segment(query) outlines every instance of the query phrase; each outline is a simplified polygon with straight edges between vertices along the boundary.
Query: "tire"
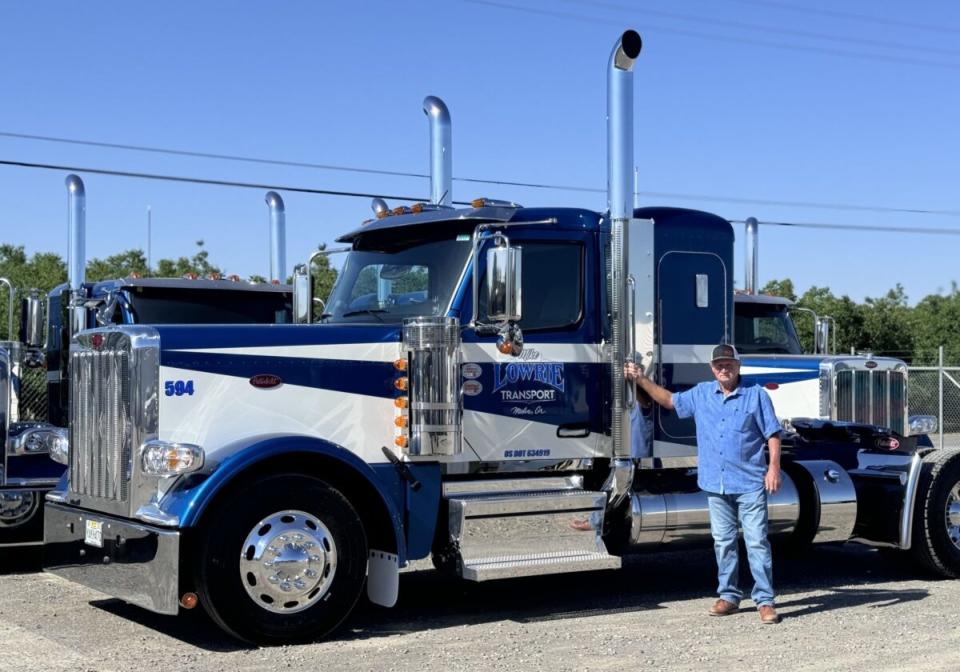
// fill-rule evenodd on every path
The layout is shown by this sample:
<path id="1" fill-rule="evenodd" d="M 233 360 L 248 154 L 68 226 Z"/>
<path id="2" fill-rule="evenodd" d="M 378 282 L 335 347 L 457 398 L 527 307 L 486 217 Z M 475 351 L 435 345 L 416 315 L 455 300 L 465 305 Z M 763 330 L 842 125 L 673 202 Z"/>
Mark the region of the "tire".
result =
<path id="1" fill-rule="evenodd" d="M 911 553 L 914 559 L 923 569 L 945 578 L 960 578 L 960 450 L 936 450 L 925 457 L 918 485 L 914 514 Z"/>
<path id="2" fill-rule="evenodd" d="M 43 500 L 45 493 L 41 491 L 19 491 L 8 490 L 0 492 L 0 546 L 11 544 L 37 543 L 42 542 L 43 534 Z"/>
<path id="3" fill-rule="evenodd" d="M 350 614 L 360 596 L 366 575 L 367 543 L 362 521 L 348 500 L 338 490 L 320 479 L 299 475 L 272 475 L 260 477 L 229 493 L 206 517 L 199 535 L 194 574 L 198 597 L 211 618 L 229 634 L 253 644 L 268 645 L 314 640 L 329 634 Z"/>

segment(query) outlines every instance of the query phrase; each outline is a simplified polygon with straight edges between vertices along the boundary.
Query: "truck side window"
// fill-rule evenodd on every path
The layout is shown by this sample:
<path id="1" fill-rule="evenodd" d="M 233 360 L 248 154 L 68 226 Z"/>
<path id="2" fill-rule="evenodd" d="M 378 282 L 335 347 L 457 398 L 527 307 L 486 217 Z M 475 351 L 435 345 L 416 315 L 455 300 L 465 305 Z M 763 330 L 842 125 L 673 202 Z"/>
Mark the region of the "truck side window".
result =
<path id="1" fill-rule="evenodd" d="M 576 324 L 581 320 L 583 300 L 583 247 L 574 243 L 530 242 L 518 241 L 514 243 L 522 248 L 522 318 L 519 324 L 524 331 L 565 328 Z M 480 292 L 480 321 L 486 321 L 486 295 Z"/>

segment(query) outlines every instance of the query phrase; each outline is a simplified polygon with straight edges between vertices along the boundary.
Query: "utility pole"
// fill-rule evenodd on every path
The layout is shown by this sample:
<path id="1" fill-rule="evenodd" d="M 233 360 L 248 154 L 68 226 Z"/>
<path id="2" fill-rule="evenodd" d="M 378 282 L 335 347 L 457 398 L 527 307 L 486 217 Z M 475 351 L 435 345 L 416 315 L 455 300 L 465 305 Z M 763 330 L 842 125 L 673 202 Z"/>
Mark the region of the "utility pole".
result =
<path id="1" fill-rule="evenodd" d="M 146 251 L 147 271 L 151 271 L 151 236 L 152 214 L 151 206 L 147 205 L 147 238 Z"/>

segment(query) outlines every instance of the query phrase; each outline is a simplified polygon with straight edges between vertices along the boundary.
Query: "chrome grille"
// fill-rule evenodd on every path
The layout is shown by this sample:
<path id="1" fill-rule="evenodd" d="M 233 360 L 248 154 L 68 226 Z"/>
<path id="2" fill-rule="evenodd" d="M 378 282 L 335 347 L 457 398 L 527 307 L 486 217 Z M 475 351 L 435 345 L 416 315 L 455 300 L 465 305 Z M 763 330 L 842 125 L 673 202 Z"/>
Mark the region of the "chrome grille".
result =
<path id="1" fill-rule="evenodd" d="M 896 369 L 844 369 L 836 372 L 834 379 L 834 392 L 833 419 L 844 421 L 872 424 L 893 429 L 900 434 L 904 433 L 906 417 L 906 374 L 904 370 Z"/>
<path id="2" fill-rule="evenodd" d="M 111 347 L 100 349 L 76 349 L 71 352 L 70 366 L 71 390 L 70 419 L 70 490 L 75 493 L 125 503 L 129 496 L 129 474 L 131 467 L 132 443 L 132 425 L 130 413 L 130 354 L 126 348 Z"/>

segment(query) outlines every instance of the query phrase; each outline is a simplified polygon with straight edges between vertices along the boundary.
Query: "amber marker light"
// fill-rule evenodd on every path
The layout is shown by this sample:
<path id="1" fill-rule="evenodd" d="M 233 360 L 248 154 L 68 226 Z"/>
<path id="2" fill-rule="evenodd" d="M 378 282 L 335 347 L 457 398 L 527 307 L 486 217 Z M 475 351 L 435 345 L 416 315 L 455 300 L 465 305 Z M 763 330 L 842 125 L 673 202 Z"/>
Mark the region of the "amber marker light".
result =
<path id="1" fill-rule="evenodd" d="M 424 207 L 422 203 L 417 203 L 410 207 L 413 214 L 418 214 L 422 212 Z"/>
<path id="2" fill-rule="evenodd" d="M 473 199 L 471 202 L 471 206 L 474 208 L 480 208 L 484 206 L 485 200 L 484 198 L 476 198 L 478 199 Z"/>
<path id="3" fill-rule="evenodd" d="M 408 440 L 406 436 L 397 436 L 394 441 L 396 446 L 403 448 L 407 448 L 408 444 Z"/>
<path id="4" fill-rule="evenodd" d="M 397 390 L 403 391 L 407 391 L 408 387 L 408 378 L 404 376 L 405 377 L 400 377 L 395 380 L 395 386 Z"/>
<path id="5" fill-rule="evenodd" d="M 406 416 L 401 415 L 396 417 L 394 421 L 396 426 L 400 428 L 406 428 L 408 424 L 408 421 Z"/>
<path id="6" fill-rule="evenodd" d="M 404 409 L 408 408 L 409 404 L 408 396 L 403 396 L 395 398 L 394 403 L 396 408 L 400 409 Z"/>
<path id="7" fill-rule="evenodd" d="M 394 366 L 397 370 L 402 372 L 407 370 L 407 359 L 403 358 L 399 358 L 394 361 Z"/>

